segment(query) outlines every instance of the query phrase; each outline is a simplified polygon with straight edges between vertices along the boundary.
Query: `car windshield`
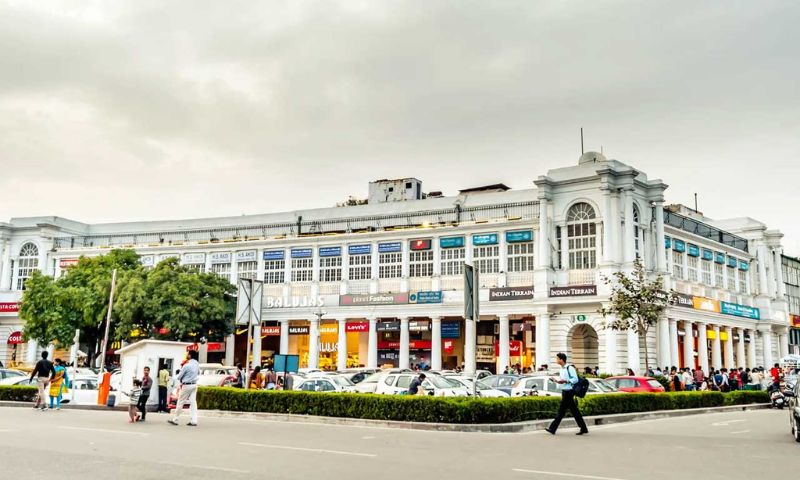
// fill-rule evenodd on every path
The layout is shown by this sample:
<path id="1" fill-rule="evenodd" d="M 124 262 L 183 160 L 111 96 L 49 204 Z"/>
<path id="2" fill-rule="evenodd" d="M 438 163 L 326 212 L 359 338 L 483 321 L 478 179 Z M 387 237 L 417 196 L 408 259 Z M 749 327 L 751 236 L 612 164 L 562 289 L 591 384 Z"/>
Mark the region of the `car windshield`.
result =
<path id="1" fill-rule="evenodd" d="M 355 385 L 355 384 L 348 379 L 344 377 L 340 377 L 336 376 L 331 378 L 336 384 L 342 387 L 346 387 Z"/>
<path id="2" fill-rule="evenodd" d="M 616 392 L 617 390 L 615 387 L 604 380 L 600 379 L 598 379 L 591 382 L 593 383 L 601 390 L 604 392 Z"/>
<path id="3" fill-rule="evenodd" d="M 511 386 L 517 381 L 517 377 L 506 376 L 508 377 L 501 377 L 498 379 L 497 386 L 500 387 L 506 387 Z"/>
<path id="4" fill-rule="evenodd" d="M 435 375 L 427 376 L 427 379 L 434 387 L 439 388 L 449 388 L 462 387 L 464 386 L 454 380 L 452 380 L 439 376 Z"/>
<path id="5" fill-rule="evenodd" d="M 380 379 L 381 373 L 383 372 L 377 372 L 370 375 L 360 382 L 361 383 L 377 383 Z"/>
<path id="6" fill-rule="evenodd" d="M 490 389 L 492 388 L 490 382 L 486 381 L 486 379 L 481 379 L 476 382 L 478 387 L 482 389 Z"/>
<path id="7" fill-rule="evenodd" d="M 660 388 L 662 387 L 661 383 L 656 380 L 648 380 L 647 383 L 650 387 L 655 388 Z"/>

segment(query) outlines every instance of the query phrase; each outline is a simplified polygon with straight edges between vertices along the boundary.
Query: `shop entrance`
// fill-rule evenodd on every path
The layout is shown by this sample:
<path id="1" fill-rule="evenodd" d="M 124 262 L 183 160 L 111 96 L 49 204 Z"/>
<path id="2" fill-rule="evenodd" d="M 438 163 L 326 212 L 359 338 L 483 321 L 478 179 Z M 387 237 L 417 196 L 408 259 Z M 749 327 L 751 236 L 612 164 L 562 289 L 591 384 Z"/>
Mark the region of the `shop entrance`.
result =
<path id="1" fill-rule="evenodd" d="M 599 355 L 598 351 L 599 345 L 597 332 L 589 325 L 584 323 L 574 326 L 570 331 L 568 335 L 568 343 L 570 350 L 569 360 L 579 369 L 586 367 L 593 367 L 599 364 Z"/>

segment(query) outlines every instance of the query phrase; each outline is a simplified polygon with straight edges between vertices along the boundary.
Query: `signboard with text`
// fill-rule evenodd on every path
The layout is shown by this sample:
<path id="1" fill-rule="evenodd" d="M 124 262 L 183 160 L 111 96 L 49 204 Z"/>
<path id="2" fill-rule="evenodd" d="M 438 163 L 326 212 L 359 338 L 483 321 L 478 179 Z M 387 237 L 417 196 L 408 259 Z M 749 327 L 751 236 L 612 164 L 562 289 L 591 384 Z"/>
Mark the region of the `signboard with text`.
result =
<path id="1" fill-rule="evenodd" d="M 353 294 L 341 295 L 339 298 L 339 306 L 380 305 L 388 305 L 409 304 L 409 297 L 408 293 L 388 293 L 382 294 Z"/>
<path id="2" fill-rule="evenodd" d="M 520 300 L 533 299 L 533 286 L 528 287 L 515 287 L 493 288 L 489 289 L 489 300 L 492 301 Z"/>
<path id="3" fill-rule="evenodd" d="M 0 302 L 0 313 L 17 313 L 19 310 L 19 303 L 15 302 Z"/>
<path id="4" fill-rule="evenodd" d="M 596 285 L 584 285 L 580 286 L 551 287 L 550 286 L 549 297 L 564 297 L 587 296 L 592 296 L 597 295 L 597 289 Z"/>
<path id="5" fill-rule="evenodd" d="M 408 303 L 417 304 L 427 304 L 442 303 L 443 295 L 442 291 L 419 291 L 410 293 L 408 299 Z"/>

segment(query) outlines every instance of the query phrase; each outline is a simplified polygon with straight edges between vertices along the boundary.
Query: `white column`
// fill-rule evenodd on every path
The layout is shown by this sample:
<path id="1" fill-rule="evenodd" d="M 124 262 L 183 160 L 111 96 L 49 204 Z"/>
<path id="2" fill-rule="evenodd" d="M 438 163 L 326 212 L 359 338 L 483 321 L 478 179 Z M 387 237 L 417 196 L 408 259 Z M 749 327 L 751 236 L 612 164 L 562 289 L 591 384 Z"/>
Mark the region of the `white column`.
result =
<path id="1" fill-rule="evenodd" d="M 760 331 L 762 336 L 763 346 L 764 354 L 763 352 L 764 361 L 763 366 L 767 369 L 771 368 L 773 364 L 772 349 L 772 345 L 771 330 L 768 329 Z"/>
<path id="2" fill-rule="evenodd" d="M 604 369 L 604 373 L 615 374 L 619 373 L 619 368 L 617 358 L 618 351 L 617 344 L 617 331 L 610 328 L 605 329 L 606 351 L 606 355 Z"/>
<path id="3" fill-rule="evenodd" d="M 773 250 L 774 264 L 774 276 L 776 277 L 776 281 L 777 293 L 778 299 L 783 300 L 786 294 L 784 280 L 783 282 L 782 261 L 781 255 L 782 251 L 781 247 Z M 788 353 L 788 342 L 787 344 L 787 355 Z"/>
<path id="4" fill-rule="evenodd" d="M 373 242 L 371 246 L 371 270 L 370 293 L 374 294 L 378 293 L 378 285 L 379 263 L 378 242 Z"/>
<path id="5" fill-rule="evenodd" d="M 621 263 L 622 261 L 621 249 L 623 248 L 623 243 L 620 213 L 620 200 L 618 192 L 613 192 L 611 196 L 612 210 L 611 218 L 612 236 L 611 253 L 614 263 Z"/>
<path id="6" fill-rule="evenodd" d="M 639 334 L 634 330 L 627 330 L 627 340 L 628 368 L 632 369 L 637 376 L 646 373 L 641 371 L 639 340 Z"/>
<path id="7" fill-rule="evenodd" d="M 671 360 L 670 367 L 674 366 L 677 367 L 679 362 L 678 337 L 677 328 L 677 323 L 675 319 L 669 319 L 670 350 L 670 358 Z"/>
<path id="8" fill-rule="evenodd" d="M 38 343 L 34 340 L 29 340 L 27 346 L 26 357 L 25 362 L 32 365 L 38 361 L 37 348 L 38 350 Z M 105 352 L 101 352 L 101 356 L 105 354 Z"/>
<path id="9" fill-rule="evenodd" d="M 225 363 L 226 366 L 231 366 L 234 364 L 235 344 L 235 334 L 231 334 L 226 337 Z"/>
<path id="10" fill-rule="evenodd" d="M 734 362 L 733 343 L 733 331 L 731 327 L 725 327 L 725 331 L 727 336 L 725 350 L 725 368 L 730 369 L 736 366 Z"/>
<path id="11" fill-rule="evenodd" d="M 756 330 L 749 330 L 750 341 L 747 345 L 747 367 L 752 369 L 758 366 L 756 355 Z"/>
<path id="12" fill-rule="evenodd" d="M 656 267 L 659 272 L 666 272 L 666 251 L 665 242 L 664 227 L 663 202 L 655 202 L 656 235 Z"/>
<path id="13" fill-rule="evenodd" d="M 548 202 L 547 198 L 539 198 L 539 230 L 537 240 L 539 249 L 535 259 L 537 268 L 549 268 L 551 264 L 550 248 L 549 241 L 550 236 L 548 218 Z"/>
<path id="14" fill-rule="evenodd" d="M 561 225 L 561 232 L 560 245 L 559 245 L 561 253 L 560 261 L 561 265 L 561 270 L 565 271 L 569 270 L 569 253 L 567 233 L 566 222 Z"/>
<path id="15" fill-rule="evenodd" d="M 400 340 L 399 363 L 399 368 L 410 368 L 410 362 L 409 345 L 410 341 L 409 336 L 409 317 L 402 317 L 400 320 Z"/>
<path id="16" fill-rule="evenodd" d="M 252 364 L 253 368 L 261 365 L 261 325 L 257 324 L 250 327 L 252 330 L 252 339 L 253 343 L 252 348 L 252 353 L 253 357 Z"/>
<path id="17" fill-rule="evenodd" d="M 694 368 L 695 364 L 694 359 L 694 338 L 693 333 L 692 322 L 686 321 L 684 320 L 683 324 L 684 330 L 684 362 L 682 366 L 684 368 Z"/>
<path id="18" fill-rule="evenodd" d="M 779 353 L 782 358 L 789 354 L 789 344 L 788 333 L 781 333 L 779 336 Z"/>
<path id="19" fill-rule="evenodd" d="M 550 313 L 543 313 L 536 316 L 535 327 L 535 352 L 536 366 L 539 367 L 539 366 L 552 363 L 550 359 L 550 335 L 549 331 L 550 327 Z"/>
<path id="20" fill-rule="evenodd" d="M 739 341 L 737 343 L 736 366 L 744 368 L 748 366 L 745 357 L 745 330 L 742 328 L 738 328 L 737 333 L 739 337 Z"/>
<path id="21" fill-rule="evenodd" d="M 311 369 L 317 369 L 319 365 L 319 333 L 320 321 L 319 317 L 315 316 L 310 319 L 309 338 L 309 343 L 308 368 Z"/>
<path id="22" fill-rule="evenodd" d="M 289 320 L 281 320 L 280 323 L 280 334 L 279 349 L 280 353 L 285 355 L 289 354 Z"/>
<path id="23" fill-rule="evenodd" d="M 669 318 L 662 318 L 658 320 L 658 344 L 657 359 L 659 367 L 669 366 L 671 361 L 671 353 L 669 323 Z"/>
<path id="24" fill-rule="evenodd" d="M 760 295 L 769 295 L 769 289 L 770 285 L 768 280 L 766 267 L 768 260 L 767 246 L 762 243 L 757 246 L 757 257 L 759 281 L 759 289 L 758 291 Z"/>
<path id="25" fill-rule="evenodd" d="M 465 319 L 465 333 L 464 356 L 464 371 L 468 374 L 473 374 L 476 370 L 476 322 L 472 319 Z"/>
<path id="26" fill-rule="evenodd" d="M 708 376 L 709 372 L 708 354 L 707 345 L 707 325 L 704 323 L 698 323 L 697 327 L 698 329 L 698 365 Z"/>
<path id="27" fill-rule="evenodd" d="M 373 317 L 368 319 L 369 323 L 368 342 L 368 354 L 367 367 L 372 368 L 377 368 L 378 362 L 378 347 L 377 324 L 377 318 Z"/>
<path id="28" fill-rule="evenodd" d="M 291 281 L 291 252 L 289 248 L 285 248 L 284 251 L 284 286 L 285 296 L 291 295 L 291 287 L 290 289 Z"/>
<path id="29" fill-rule="evenodd" d="M 712 342 L 712 367 L 715 369 L 719 369 L 723 367 L 722 363 L 721 350 L 720 329 L 718 325 L 714 325 L 713 328 L 715 335 L 715 337 Z"/>
<path id="30" fill-rule="evenodd" d="M 611 247 L 614 241 L 612 238 L 613 231 L 611 226 L 613 217 L 612 212 L 611 194 L 610 189 L 605 188 L 602 190 L 603 196 L 603 261 L 606 263 L 613 263 L 613 256 Z"/>
<path id="31" fill-rule="evenodd" d="M 338 334 L 337 357 L 337 370 L 341 371 L 347 368 L 347 344 L 346 323 L 346 319 L 342 318 L 338 320 Z"/>
<path id="32" fill-rule="evenodd" d="M 508 315 L 499 315 L 499 359 L 498 357 L 499 364 L 497 368 L 498 373 L 503 371 L 506 367 L 510 366 L 510 350 L 509 317 Z"/>
<path id="33" fill-rule="evenodd" d="M 623 192 L 624 196 L 624 213 L 625 217 L 624 232 L 624 246 L 623 259 L 626 264 L 634 263 L 635 257 L 635 243 L 633 215 L 633 208 L 632 187 L 626 187 Z"/>
<path id="34" fill-rule="evenodd" d="M 442 350 L 441 327 L 441 317 L 431 317 L 431 335 L 432 339 L 431 356 L 431 370 L 441 370 L 442 366 Z"/>

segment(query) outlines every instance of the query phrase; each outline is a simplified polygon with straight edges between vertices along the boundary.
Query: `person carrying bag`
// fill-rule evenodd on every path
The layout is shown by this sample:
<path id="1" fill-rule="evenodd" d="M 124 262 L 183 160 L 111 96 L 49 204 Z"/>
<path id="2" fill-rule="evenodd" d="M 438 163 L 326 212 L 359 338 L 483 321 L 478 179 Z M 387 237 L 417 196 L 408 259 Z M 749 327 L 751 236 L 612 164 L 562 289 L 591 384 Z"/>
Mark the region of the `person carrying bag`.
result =
<path id="1" fill-rule="evenodd" d="M 581 379 L 578 375 L 574 365 L 567 365 L 567 356 L 563 353 L 557 353 L 557 362 L 561 367 L 560 378 L 554 381 L 563 385 L 560 407 L 557 416 L 546 430 L 550 434 L 555 435 L 558 428 L 568 409 L 574 418 L 576 423 L 580 429 L 577 435 L 584 435 L 589 433 L 588 429 L 578 407 L 576 397 L 583 397 L 588 387 L 588 382 L 585 378 Z"/>

